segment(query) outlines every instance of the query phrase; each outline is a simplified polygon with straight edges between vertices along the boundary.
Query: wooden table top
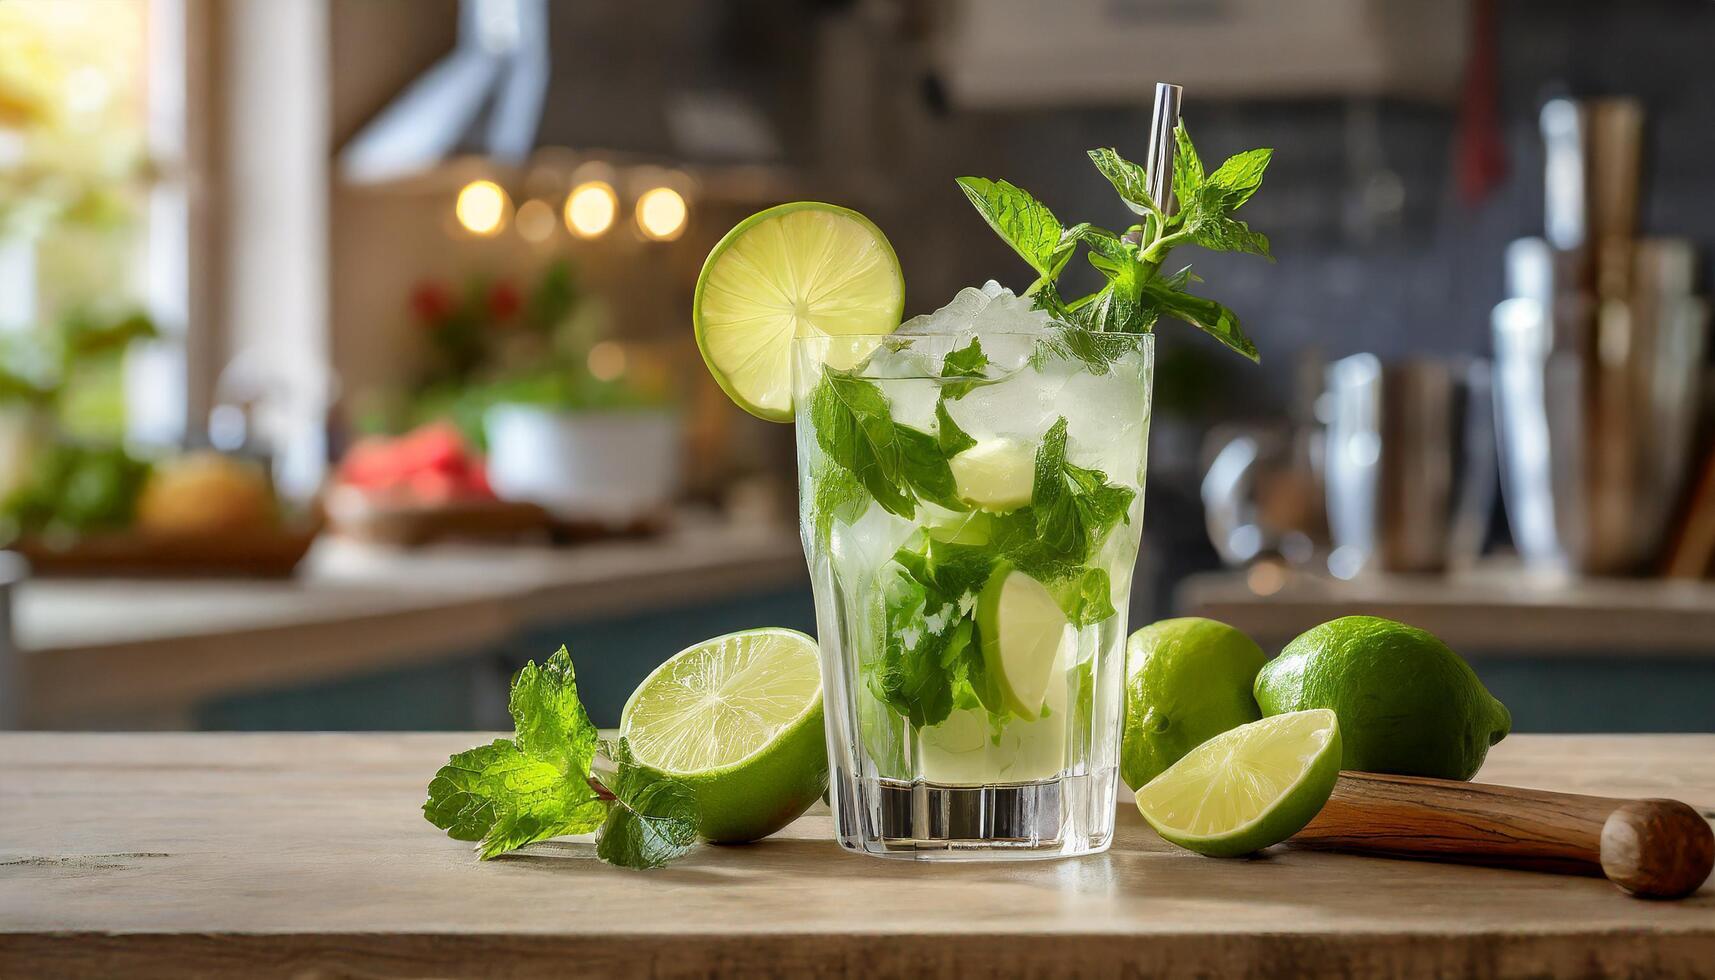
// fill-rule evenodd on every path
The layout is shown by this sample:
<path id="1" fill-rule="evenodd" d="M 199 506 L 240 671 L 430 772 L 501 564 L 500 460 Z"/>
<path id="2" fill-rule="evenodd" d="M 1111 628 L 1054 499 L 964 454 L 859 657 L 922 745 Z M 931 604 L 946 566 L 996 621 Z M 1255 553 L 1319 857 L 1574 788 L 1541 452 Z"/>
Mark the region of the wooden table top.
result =
<path id="1" fill-rule="evenodd" d="M 394 735 L 39 734 L 0 734 L 0 976 L 239 974 L 243 975 L 486 976 L 849 973 L 869 975 L 1297 975 L 1308 971 L 1345 975 L 1706 975 L 1715 964 L 1715 883 L 1679 903 L 1630 899 L 1605 881 L 1274 848 L 1255 860 L 1210 860 L 1164 845 L 1126 805 L 1111 852 L 1073 861 L 929 866 L 843 854 L 831 841 L 827 812 L 811 813 L 768 842 L 738 847 L 702 847 L 668 869 L 640 874 L 598 864 L 587 842 L 554 840 L 488 864 L 423 821 L 418 810 L 428 778 L 449 753 L 481 741 L 475 733 Z M 1482 776 L 1487 781 L 1617 796 L 1674 796 L 1705 809 L 1715 806 L 1715 735 L 1672 736 L 1514 736 L 1495 748 Z"/>

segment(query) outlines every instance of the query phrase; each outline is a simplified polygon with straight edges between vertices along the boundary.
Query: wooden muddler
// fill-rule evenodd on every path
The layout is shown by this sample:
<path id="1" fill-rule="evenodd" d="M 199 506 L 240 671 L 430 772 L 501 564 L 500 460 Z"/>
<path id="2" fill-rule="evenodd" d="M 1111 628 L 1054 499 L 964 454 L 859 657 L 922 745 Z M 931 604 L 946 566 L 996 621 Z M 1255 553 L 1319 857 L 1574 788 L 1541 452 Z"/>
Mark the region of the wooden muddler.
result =
<path id="1" fill-rule="evenodd" d="M 1633 895 L 1657 898 L 1681 898 L 1697 890 L 1715 865 L 1715 834 L 1699 812 L 1682 802 L 1663 799 L 1625 800 L 1447 780 L 1343 771 L 1326 807 L 1291 843 L 1299 846 L 1560 873 L 1603 876 Z"/>

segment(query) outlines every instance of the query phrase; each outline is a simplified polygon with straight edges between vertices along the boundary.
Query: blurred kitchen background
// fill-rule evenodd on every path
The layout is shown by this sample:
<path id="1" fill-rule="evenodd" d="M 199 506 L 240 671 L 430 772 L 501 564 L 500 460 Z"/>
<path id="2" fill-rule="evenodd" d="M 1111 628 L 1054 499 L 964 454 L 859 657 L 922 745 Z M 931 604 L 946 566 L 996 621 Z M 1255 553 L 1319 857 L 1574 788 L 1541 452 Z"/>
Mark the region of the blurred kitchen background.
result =
<path id="1" fill-rule="evenodd" d="M 684 0 L 0 0 L 0 428 L 1 728 L 418 729 L 503 727 L 506 679 L 525 660 L 571 644 L 587 703 L 605 725 L 647 670 L 694 640 L 760 624 L 815 628 L 795 522 L 791 430 L 745 416 L 711 382 L 690 335 L 691 290 L 708 247 L 739 218 L 781 200 L 831 199 L 870 214 L 897 246 L 916 314 L 989 277 L 1022 288 L 1024 270 L 953 188 L 959 174 L 1006 175 L 1066 215 L 1100 215 L 1116 202 L 1082 151 L 1105 144 L 1141 156 L 1154 80 L 1184 84 L 1184 116 L 1206 158 L 1274 146 L 1267 190 L 1246 209 L 1279 261 L 1199 254 L 1198 267 L 1264 351 L 1260 369 L 1224 354 L 1193 330 L 1163 323 L 1134 627 L 1170 614 L 1209 614 L 1251 632 L 1267 649 L 1334 615 L 1374 611 L 1433 630 L 1467 656 L 1525 731 L 1715 730 L 1715 393 L 1707 301 L 1715 236 L 1715 2 L 1695 0 Z"/>

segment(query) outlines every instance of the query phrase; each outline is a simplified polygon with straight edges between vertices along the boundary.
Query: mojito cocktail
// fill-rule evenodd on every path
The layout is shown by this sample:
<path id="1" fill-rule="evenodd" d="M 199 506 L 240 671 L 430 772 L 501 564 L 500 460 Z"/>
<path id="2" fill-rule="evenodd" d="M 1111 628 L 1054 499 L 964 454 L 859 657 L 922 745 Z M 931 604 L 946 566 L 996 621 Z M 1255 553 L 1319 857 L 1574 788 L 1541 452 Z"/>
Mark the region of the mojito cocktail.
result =
<path id="1" fill-rule="evenodd" d="M 762 419 L 796 424 L 801 533 L 813 580 L 835 830 L 843 847 L 876 855 L 950 859 L 1076 855 L 1106 848 L 1114 823 L 1128 598 L 1140 541 L 1155 324 L 1167 318 L 1190 323 L 1246 358 L 1257 354 L 1232 311 L 1194 291 L 1201 280 L 1188 266 L 1165 272 L 1167 253 L 1181 244 L 1268 255 L 1268 240 L 1232 215 L 1259 187 L 1270 151 L 1247 150 L 1206 173 L 1184 128 L 1164 123 L 1152 138 L 1149 169 L 1103 147 L 1087 154 L 1137 221 L 1122 231 L 1062 222 L 1032 194 L 1003 180 L 964 176 L 956 182 L 984 220 L 1036 274 L 1019 294 L 993 283 L 960 291 L 944 308 L 903 323 L 903 276 L 892 246 L 872 222 L 849 209 L 810 201 L 783 205 L 746 218 L 713 247 L 698 282 L 692 313 L 699 348 L 715 379 L 737 404 Z M 1062 273 L 1080 252 L 1105 284 L 1082 298 L 1062 295 Z"/>
<path id="2" fill-rule="evenodd" d="M 843 846 L 881 854 L 980 858 L 996 851 L 1066 855 L 1105 848 L 1113 827 L 1126 613 L 1141 524 L 1152 354 L 1149 335 L 1114 335 L 1072 344 L 1061 324 L 991 283 L 889 336 L 818 337 L 795 342 L 795 388 L 802 534 L 815 590 L 836 823 Z"/>

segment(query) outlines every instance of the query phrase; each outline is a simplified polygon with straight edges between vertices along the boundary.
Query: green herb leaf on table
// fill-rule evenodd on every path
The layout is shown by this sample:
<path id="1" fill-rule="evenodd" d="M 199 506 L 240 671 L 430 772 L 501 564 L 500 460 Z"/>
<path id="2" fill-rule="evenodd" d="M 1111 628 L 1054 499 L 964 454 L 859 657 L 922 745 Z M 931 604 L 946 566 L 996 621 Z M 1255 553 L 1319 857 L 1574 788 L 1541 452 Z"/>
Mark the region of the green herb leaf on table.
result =
<path id="1" fill-rule="evenodd" d="M 507 798 L 503 770 L 498 764 L 505 757 L 523 755 L 511 739 L 498 739 L 492 743 L 455 754 L 436 774 L 429 786 L 429 796 L 424 808 L 425 817 L 455 840 L 481 841 L 495 822 L 497 802 Z M 488 770 L 491 765 L 496 767 L 491 775 Z"/>
<path id="2" fill-rule="evenodd" d="M 591 775 L 599 737 L 578 697 L 573 666 L 567 649 L 563 647 L 541 665 L 529 662 L 514 681 L 509 701 L 516 728 L 515 736 L 454 754 L 431 780 L 423 810 L 426 819 L 454 839 L 479 842 L 478 853 L 484 860 L 551 837 L 591 833 L 614 822 L 614 807 L 623 806 L 636 818 L 680 820 L 673 827 L 673 842 L 682 837 L 683 806 L 667 806 L 668 796 L 683 796 L 672 790 L 650 790 L 644 795 L 643 776 L 627 773 L 630 758 L 616 770 L 615 781 L 630 780 L 625 791 L 605 787 Z M 597 856 L 630 867 L 650 866 L 666 852 L 653 844 L 632 846 L 618 840 L 605 854 L 598 839 Z M 690 825 L 693 836 L 696 823 L 695 800 L 691 799 Z"/>
<path id="3" fill-rule="evenodd" d="M 519 672 L 512 684 L 508 705 L 516 730 L 516 741 L 521 751 L 532 758 L 552 761 L 562 770 L 588 772 L 597 749 L 598 732 L 579 699 L 574 670 L 567 648 L 563 647 L 539 666 L 532 660 Z"/>
<path id="4" fill-rule="evenodd" d="M 613 865 L 641 870 L 659 868 L 688 852 L 695 844 L 698 815 L 696 793 L 689 785 L 638 765 L 625 739 L 620 739 L 613 752 L 614 771 L 602 780 L 613 795 L 606 808 L 606 818 L 597 833 L 597 856 Z"/>

